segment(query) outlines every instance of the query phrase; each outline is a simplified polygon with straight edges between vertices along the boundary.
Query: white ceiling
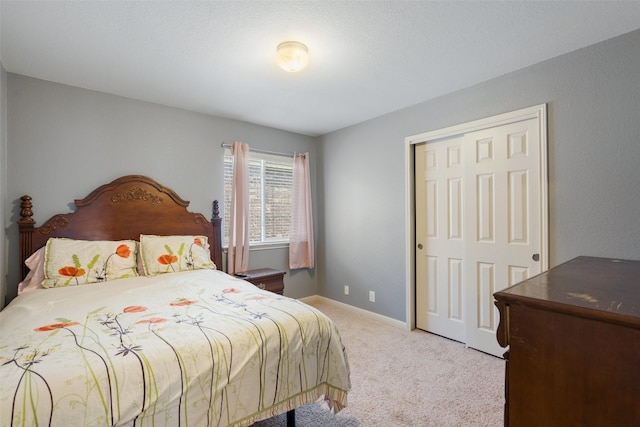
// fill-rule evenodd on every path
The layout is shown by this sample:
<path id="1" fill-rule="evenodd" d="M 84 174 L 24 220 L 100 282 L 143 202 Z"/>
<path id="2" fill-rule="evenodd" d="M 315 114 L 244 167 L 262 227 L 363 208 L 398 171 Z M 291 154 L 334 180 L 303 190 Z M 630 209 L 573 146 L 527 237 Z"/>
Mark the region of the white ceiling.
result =
<path id="1" fill-rule="evenodd" d="M 640 1 L 207 1 L 0 1 L 0 57 L 6 71 L 61 83 L 316 136 L 407 107 L 595 43 L 640 28 Z M 277 68 L 274 48 L 284 40 L 296 40 L 307 44 L 312 62 L 305 71 L 293 75 Z"/>

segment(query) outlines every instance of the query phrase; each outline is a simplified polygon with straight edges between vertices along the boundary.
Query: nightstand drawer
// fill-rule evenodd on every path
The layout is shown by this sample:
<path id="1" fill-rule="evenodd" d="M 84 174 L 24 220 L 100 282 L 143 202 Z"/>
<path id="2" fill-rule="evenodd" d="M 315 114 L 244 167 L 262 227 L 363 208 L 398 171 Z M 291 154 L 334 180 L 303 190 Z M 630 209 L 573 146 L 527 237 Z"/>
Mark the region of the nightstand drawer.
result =
<path id="1" fill-rule="evenodd" d="M 241 278 L 253 284 L 261 289 L 264 289 L 274 293 L 280 294 L 284 294 L 284 278 L 285 272 L 283 271 L 267 268 L 251 270 L 240 274 L 247 275 Z"/>

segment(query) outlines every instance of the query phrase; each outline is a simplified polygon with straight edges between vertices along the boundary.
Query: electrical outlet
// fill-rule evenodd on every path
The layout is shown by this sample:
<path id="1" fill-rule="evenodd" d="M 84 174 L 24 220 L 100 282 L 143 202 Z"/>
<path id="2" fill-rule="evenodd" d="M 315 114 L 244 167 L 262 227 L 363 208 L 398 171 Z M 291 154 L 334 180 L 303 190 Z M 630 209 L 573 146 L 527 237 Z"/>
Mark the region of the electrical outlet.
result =
<path id="1" fill-rule="evenodd" d="M 350 290 L 348 285 L 345 285 L 344 288 L 344 293 L 345 295 L 349 295 Z"/>
<path id="2" fill-rule="evenodd" d="M 371 302 L 375 302 L 375 292 L 373 291 L 369 291 L 369 301 Z"/>

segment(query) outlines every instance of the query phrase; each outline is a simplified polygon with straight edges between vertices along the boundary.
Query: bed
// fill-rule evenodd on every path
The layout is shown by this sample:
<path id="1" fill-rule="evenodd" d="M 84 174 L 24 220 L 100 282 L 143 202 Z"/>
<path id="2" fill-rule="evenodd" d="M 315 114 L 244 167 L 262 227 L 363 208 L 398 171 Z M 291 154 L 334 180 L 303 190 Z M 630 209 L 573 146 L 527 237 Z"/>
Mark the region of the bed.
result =
<path id="1" fill-rule="evenodd" d="M 211 221 L 201 214 L 187 211 L 189 203 L 178 196 L 174 191 L 145 176 L 129 175 L 97 188 L 86 197 L 75 201 L 75 212 L 56 215 L 36 228 L 31 197 L 23 195 L 19 222 L 20 256 L 23 278 L 19 295 L 0 314 L 0 425 L 105 426 L 248 426 L 259 420 L 286 413 L 289 426 L 295 423 L 293 409 L 321 398 L 330 400 L 337 411 L 345 406 L 350 385 L 348 358 L 335 325 L 321 312 L 301 302 L 265 291 L 222 271 L 221 222 L 215 201 Z"/>

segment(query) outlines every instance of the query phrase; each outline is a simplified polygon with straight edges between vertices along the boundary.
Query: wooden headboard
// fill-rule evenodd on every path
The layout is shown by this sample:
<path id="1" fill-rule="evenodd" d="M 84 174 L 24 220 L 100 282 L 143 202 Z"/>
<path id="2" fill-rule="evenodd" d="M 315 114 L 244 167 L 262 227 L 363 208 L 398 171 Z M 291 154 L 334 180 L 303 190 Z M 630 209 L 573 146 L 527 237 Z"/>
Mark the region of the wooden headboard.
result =
<path id="1" fill-rule="evenodd" d="M 20 264 L 23 280 L 29 271 L 23 262 L 34 252 L 45 245 L 48 239 L 54 237 L 62 237 L 85 240 L 121 240 L 128 239 L 139 240 L 139 234 L 172 235 L 206 235 L 210 241 L 211 258 L 219 269 L 222 270 L 221 222 L 217 201 L 213 201 L 213 213 L 210 221 L 201 214 L 187 211 L 189 202 L 182 199 L 171 189 L 163 186 L 153 179 L 142 175 L 128 175 L 117 179 L 96 189 L 83 199 L 75 200 L 77 211 L 70 213 L 54 215 L 40 227 L 35 227 L 31 197 L 27 195 L 21 197 L 21 208 L 19 224 Z"/>

